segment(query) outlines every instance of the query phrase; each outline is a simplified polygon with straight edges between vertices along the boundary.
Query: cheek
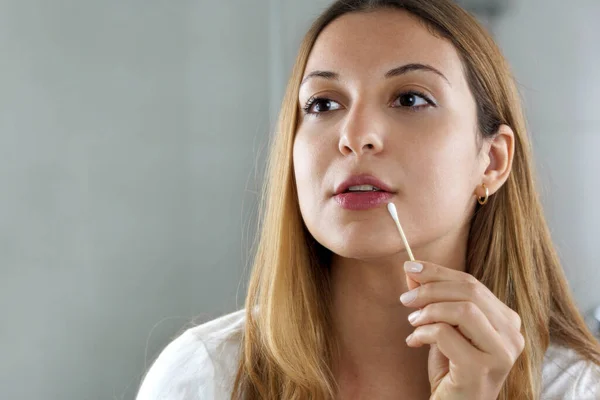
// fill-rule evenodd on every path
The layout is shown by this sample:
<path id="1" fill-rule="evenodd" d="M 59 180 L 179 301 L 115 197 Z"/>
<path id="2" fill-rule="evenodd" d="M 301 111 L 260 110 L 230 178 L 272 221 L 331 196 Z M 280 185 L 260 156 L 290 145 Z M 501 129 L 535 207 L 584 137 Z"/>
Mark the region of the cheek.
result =
<path id="1" fill-rule="evenodd" d="M 413 193 L 408 195 L 411 201 L 418 201 L 421 205 L 414 204 L 411 208 L 419 212 L 421 221 L 427 221 L 426 226 L 430 227 L 432 233 L 434 225 L 445 231 L 462 224 L 469 218 L 469 211 L 474 203 L 474 188 L 473 184 L 476 161 L 476 154 L 474 146 L 464 137 L 470 133 L 464 133 L 460 135 L 447 134 L 443 139 L 439 139 L 429 145 L 426 151 L 421 154 L 422 162 L 419 167 L 412 169 L 411 180 Z M 407 187 L 408 191 L 411 192 L 411 187 Z"/>
<path id="2" fill-rule="evenodd" d="M 331 198 L 327 197 L 329 192 L 334 188 L 326 186 L 331 182 L 325 178 L 336 156 L 331 143 L 327 144 L 319 142 L 320 137 L 304 132 L 299 131 L 294 142 L 293 151 L 293 158 L 294 174 L 296 182 L 298 201 L 302 218 L 308 230 L 318 242 L 330 249 L 335 248 L 331 242 L 332 238 L 339 234 L 340 229 L 335 224 L 335 213 Z"/>
<path id="3" fill-rule="evenodd" d="M 476 138 L 473 125 L 464 121 L 471 121 L 471 116 L 454 113 L 449 113 L 439 118 L 431 118 L 413 130 L 417 137 L 410 142 L 410 151 L 403 153 L 411 159 L 405 165 L 409 169 L 408 178 L 414 184 L 422 184 L 430 187 L 431 193 L 436 194 L 454 187 L 458 190 L 462 190 L 464 185 L 470 182 L 477 154 L 476 149 Z"/>
<path id="4" fill-rule="evenodd" d="M 326 168 L 322 164 L 322 156 L 319 150 L 319 147 L 307 140 L 307 136 L 299 132 L 294 142 L 293 151 L 293 158 L 294 174 L 298 191 L 298 198 L 303 216 L 314 206 L 318 199 L 318 195 L 320 192 L 320 183 Z"/>

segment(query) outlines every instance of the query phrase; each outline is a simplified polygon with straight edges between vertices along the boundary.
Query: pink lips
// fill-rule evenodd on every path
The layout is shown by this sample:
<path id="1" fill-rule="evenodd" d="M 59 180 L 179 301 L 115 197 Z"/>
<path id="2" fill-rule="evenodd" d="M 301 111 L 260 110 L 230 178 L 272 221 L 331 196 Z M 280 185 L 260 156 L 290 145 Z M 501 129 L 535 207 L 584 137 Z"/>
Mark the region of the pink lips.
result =
<path id="1" fill-rule="evenodd" d="M 335 201 L 343 208 L 350 210 L 366 210 L 378 207 L 382 204 L 388 203 L 394 195 L 390 187 L 378 179 L 370 175 L 358 175 L 349 178 L 337 187 L 334 197 Z M 361 192 L 346 192 L 350 186 L 371 185 L 381 189 L 381 191 Z"/>
<path id="2" fill-rule="evenodd" d="M 339 205 L 344 208 L 350 210 L 366 210 L 378 207 L 382 204 L 387 203 L 393 196 L 393 194 L 388 192 L 378 192 L 375 191 L 371 192 L 365 192 L 343 193 L 334 196 L 334 198 Z"/>

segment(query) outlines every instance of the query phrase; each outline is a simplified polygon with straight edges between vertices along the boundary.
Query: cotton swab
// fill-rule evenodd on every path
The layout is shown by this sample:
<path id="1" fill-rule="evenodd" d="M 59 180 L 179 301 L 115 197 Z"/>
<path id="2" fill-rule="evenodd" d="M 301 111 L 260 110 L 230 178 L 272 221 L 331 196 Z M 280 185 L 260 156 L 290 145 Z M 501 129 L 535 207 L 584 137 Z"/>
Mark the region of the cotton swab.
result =
<path id="1" fill-rule="evenodd" d="M 391 216 L 395 222 L 398 230 L 401 236 L 403 242 L 408 253 L 409 257 L 411 261 L 415 261 L 415 260 L 409 245 L 403 230 L 400 224 L 395 204 L 390 202 L 387 206 L 389 212 Z"/>

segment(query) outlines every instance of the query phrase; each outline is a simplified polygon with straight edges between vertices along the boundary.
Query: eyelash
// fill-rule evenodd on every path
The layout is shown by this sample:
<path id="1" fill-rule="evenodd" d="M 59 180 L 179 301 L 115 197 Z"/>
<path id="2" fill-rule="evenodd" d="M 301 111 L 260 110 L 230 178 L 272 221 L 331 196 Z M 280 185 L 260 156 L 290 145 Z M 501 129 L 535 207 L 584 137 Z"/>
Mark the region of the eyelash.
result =
<path id="1" fill-rule="evenodd" d="M 312 96 L 302 108 L 305 115 L 312 115 L 317 117 L 321 114 L 325 113 L 328 111 L 316 112 L 310 112 L 310 108 L 319 101 L 327 101 L 331 100 L 325 97 Z M 394 98 L 396 101 L 399 97 L 407 95 L 414 95 L 420 97 L 424 100 L 431 106 L 436 107 L 436 103 L 431 100 L 428 96 L 421 92 L 414 90 L 399 92 Z M 408 108 L 410 111 L 415 112 L 426 106 L 420 105 L 422 106 L 417 106 L 399 107 L 402 108 Z"/>

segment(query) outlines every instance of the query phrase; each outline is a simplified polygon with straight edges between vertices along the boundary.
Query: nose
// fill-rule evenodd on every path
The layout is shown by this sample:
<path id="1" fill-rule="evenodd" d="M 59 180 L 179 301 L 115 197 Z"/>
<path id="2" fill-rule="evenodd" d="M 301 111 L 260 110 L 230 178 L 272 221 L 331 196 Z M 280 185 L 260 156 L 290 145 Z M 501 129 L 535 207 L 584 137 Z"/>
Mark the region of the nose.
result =
<path id="1" fill-rule="evenodd" d="M 370 113 L 364 108 L 356 108 L 347 114 L 347 118 L 341 130 L 338 147 L 340 152 L 344 155 L 354 154 L 357 156 L 363 156 L 367 154 L 377 154 L 383 150 L 383 126 L 378 121 L 373 111 Z"/>

